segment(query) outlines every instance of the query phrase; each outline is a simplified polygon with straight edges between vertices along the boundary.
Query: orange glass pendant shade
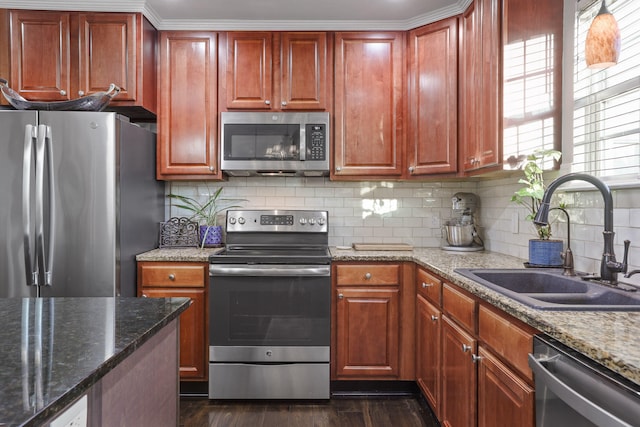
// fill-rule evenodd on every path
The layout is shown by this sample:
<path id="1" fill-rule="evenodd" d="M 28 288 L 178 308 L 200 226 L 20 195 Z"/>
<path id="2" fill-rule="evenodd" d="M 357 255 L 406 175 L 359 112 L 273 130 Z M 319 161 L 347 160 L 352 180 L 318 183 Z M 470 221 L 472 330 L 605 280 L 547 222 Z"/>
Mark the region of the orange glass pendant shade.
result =
<path id="1" fill-rule="evenodd" d="M 620 51 L 621 43 L 620 31 L 616 20 L 606 7 L 604 0 L 598 14 L 592 22 L 587 35 L 585 46 L 585 55 L 587 67 L 597 69 L 609 67 L 617 63 Z"/>

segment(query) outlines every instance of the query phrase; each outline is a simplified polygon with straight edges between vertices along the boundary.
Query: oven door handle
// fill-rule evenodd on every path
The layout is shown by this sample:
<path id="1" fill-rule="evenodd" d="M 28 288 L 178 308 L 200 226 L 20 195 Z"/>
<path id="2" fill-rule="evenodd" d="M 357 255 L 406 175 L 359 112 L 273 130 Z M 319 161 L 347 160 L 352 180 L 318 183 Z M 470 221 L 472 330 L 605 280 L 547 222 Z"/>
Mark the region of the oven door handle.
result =
<path id="1" fill-rule="evenodd" d="M 251 264 L 247 265 L 243 264 L 209 264 L 209 276 L 305 276 L 326 277 L 330 276 L 330 265 L 285 265 L 277 264 L 273 265 L 267 264 L 261 265 Z"/>
<path id="2" fill-rule="evenodd" d="M 537 359 L 533 354 L 529 354 L 529 364 L 538 381 L 542 381 L 557 397 L 584 417 L 601 426 L 616 427 L 632 427 L 627 423 L 594 402 L 569 385 L 562 381 L 561 377 L 573 378 L 580 382 L 579 378 L 587 375 L 557 356 L 550 358 L 543 358 Z M 609 398 L 614 400 L 618 397 L 616 391 L 611 388 Z M 559 377 L 552 372 L 560 373 Z"/>

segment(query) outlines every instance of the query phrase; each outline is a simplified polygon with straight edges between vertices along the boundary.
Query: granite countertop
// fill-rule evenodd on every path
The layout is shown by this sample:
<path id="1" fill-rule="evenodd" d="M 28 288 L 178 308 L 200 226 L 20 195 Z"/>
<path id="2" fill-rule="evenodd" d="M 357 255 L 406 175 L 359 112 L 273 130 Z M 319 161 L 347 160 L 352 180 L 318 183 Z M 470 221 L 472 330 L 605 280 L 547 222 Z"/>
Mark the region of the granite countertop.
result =
<path id="1" fill-rule="evenodd" d="M 1 323 L 0 338 L 0 425 L 15 426 L 38 426 L 87 392 L 90 387 L 187 308 L 189 304 L 189 298 L 84 298 L 0 298 Z"/>
<path id="2" fill-rule="evenodd" d="M 161 248 L 142 253 L 136 256 L 136 261 L 165 262 L 209 262 L 209 256 L 223 250 L 223 247 L 211 248 L 197 248 Z"/>
<path id="3" fill-rule="evenodd" d="M 640 346 L 636 345 L 640 331 L 640 312 L 614 312 L 608 311 L 586 312 L 535 310 L 492 290 L 453 271 L 458 268 L 524 268 L 522 259 L 487 251 L 473 252 L 461 252 L 445 251 L 439 248 L 417 248 L 405 251 L 363 251 L 351 249 L 340 249 L 333 247 L 330 250 L 333 261 L 404 261 L 417 263 L 484 300 L 580 352 L 616 372 L 639 384 L 640 384 Z M 207 261 L 210 253 L 205 253 L 199 249 L 157 249 L 137 256 L 137 261 Z"/>

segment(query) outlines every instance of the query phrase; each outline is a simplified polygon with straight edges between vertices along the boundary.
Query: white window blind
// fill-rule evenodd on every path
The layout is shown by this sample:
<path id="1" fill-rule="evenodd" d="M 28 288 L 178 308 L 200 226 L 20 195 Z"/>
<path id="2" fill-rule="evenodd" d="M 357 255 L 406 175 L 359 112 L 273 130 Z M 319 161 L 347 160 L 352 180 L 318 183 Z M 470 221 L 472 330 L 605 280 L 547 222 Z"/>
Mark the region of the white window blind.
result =
<path id="1" fill-rule="evenodd" d="M 607 7 L 617 20 L 621 34 L 621 51 L 618 64 L 603 70 L 591 70 L 586 67 L 584 45 L 589 26 L 600 9 L 601 0 L 579 0 L 576 17 L 574 56 L 574 139 L 572 171 L 589 173 L 595 176 L 632 179 L 640 179 L 640 30 L 637 23 L 640 19 L 640 0 L 606 0 Z"/>

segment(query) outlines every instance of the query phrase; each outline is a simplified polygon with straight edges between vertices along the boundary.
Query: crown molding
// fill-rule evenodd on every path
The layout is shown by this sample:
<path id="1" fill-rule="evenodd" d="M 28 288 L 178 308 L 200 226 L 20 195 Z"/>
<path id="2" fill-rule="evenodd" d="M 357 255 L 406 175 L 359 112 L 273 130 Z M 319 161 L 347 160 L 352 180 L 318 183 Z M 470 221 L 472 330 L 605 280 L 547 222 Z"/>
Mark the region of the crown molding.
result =
<path id="1" fill-rule="evenodd" d="M 474 0 L 460 0 L 454 5 L 443 8 L 406 20 L 379 20 L 375 21 L 359 20 L 336 20 L 330 21 L 308 20 L 268 20 L 262 21 L 256 20 L 174 19 L 160 16 L 145 0 L 114 0 L 104 1 L 78 0 L 66 0 L 63 4 L 58 0 L 0 0 L 0 7 L 8 9 L 65 10 L 71 11 L 122 12 L 141 12 L 157 30 L 227 31 L 239 30 L 306 31 L 401 31 L 408 30 L 462 13 Z"/>

